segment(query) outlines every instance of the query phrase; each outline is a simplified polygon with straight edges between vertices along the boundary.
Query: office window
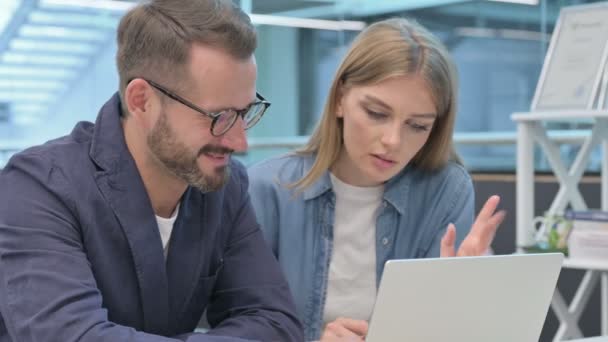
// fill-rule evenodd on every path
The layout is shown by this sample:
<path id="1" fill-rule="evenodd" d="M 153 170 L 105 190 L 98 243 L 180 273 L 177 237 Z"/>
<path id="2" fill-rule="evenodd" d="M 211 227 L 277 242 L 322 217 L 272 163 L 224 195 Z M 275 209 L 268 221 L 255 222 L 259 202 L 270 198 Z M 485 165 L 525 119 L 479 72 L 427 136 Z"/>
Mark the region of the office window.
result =
<path id="1" fill-rule="evenodd" d="M 321 27 L 305 20 L 318 19 L 339 23 L 356 21 L 366 23 L 393 16 L 403 16 L 416 19 L 440 37 L 453 55 L 460 72 L 459 110 L 456 126 L 457 147 L 470 170 L 513 171 L 515 166 L 515 125 L 510 119 L 511 113 L 529 108 L 551 34 L 560 9 L 564 6 L 596 2 L 577 0 L 529 0 L 530 5 L 503 0 L 454 1 L 362 0 L 236 0 L 252 16 L 259 32 L 259 48 L 256 53 L 259 69 L 258 90 L 273 103 L 261 123 L 249 132 L 253 148 L 242 159 L 247 163 L 293 149 L 294 145 L 302 143 L 314 127 L 323 108 L 333 74 L 357 30 L 350 28 Z M 111 0 L 98 2 L 47 0 L 34 1 L 2 0 L 0 6 L 0 154 L 5 156 L 19 149 L 68 133 L 78 120 L 94 120 L 100 106 L 116 91 L 118 82 L 114 60 L 116 50 L 115 30 L 120 18 L 136 1 Z M 566 160 L 572 159 L 578 146 L 563 146 L 562 153 Z M 557 125 L 551 129 L 588 129 L 584 124 Z M 588 170 L 599 170 L 600 154 L 596 151 Z M 537 164 L 539 171 L 547 168 L 547 161 L 539 154 Z M 511 141 L 502 145 L 487 143 L 499 136 Z M 479 143 L 480 136 L 488 141 Z"/>

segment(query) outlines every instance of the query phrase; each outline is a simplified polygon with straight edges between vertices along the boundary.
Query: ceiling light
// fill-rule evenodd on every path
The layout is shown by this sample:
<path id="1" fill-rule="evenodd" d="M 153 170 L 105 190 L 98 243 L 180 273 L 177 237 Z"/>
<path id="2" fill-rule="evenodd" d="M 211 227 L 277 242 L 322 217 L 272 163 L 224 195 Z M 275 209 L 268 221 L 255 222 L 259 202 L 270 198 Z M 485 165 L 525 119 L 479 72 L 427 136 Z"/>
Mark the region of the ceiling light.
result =
<path id="1" fill-rule="evenodd" d="M 118 25 L 119 17 L 100 13 L 70 13 L 69 17 L 64 14 L 44 11 L 34 11 L 29 14 L 29 22 L 33 24 L 42 25 L 58 25 L 82 27 L 93 27 L 109 29 L 115 29 Z"/>
<path id="2" fill-rule="evenodd" d="M 268 15 L 256 14 L 249 14 L 253 24 L 262 25 L 284 26 L 289 27 L 304 28 L 326 30 L 338 30 L 336 31 L 349 30 L 360 31 L 365 27 L 365 23 L 360 21 L 325 20 Z M 102 9 L 120 11 L 127 11 L 136 5 L 135 2 L 102 0 L 40 0 L 40 7 L 76 7 L 83 8 Z"/>
<path id="3" fill-rule="evenodd" d="M 36 54 L 31 54 L 11 52 L 5 52 L 0 58 L 1 61 L 7 64 L 22 65 L 44 65 L 53 66 L 76 67 L 84 67 L 87 63 L 87 59 L 76 56 L 72 56 Z"/>
<path id="4" fill-rule="evenodd" d="M 17 77 L 15 76 L 31 78 L 50 79 L 72 79 L 77 77 L 77 73 L 73 70 L 62 68 L 21 67 L 9 66 L 4 65 L 0 65 L 0 77 L 4 78 L 9 77 Z"/>
<path id="5" fill-rule="evenodd" d="M 65 40 L 99 41 L 105 41 L 107 36 L 105 31 L 93 29 L 75 28 L 71 28 L 59 26 L 43 25 L 27 25 L 27 24 L 20 27 L 19 32 L 19 36 L 25 38 L 53 38 Z"/>
<path id="6" fill-rule="evenodd" d="M 138 4 L 133 2 L 113 0 L 85 0 L 87 1 L 79 0 L 40 0 L 39 5 L 41 8 L 64 7 L 75 7 L 88 8 L 100 10 L 105 10 L 123 12 L 127 11 L 133 7 Z"/>
<path id="7" fill-rule="evenodd" d="M 251 19 L 254 24 L 263 25 L 283 26 L 290 27 L 315 29 L 324 30 L 334 30 L 339 31 L 348 30 L 359 31 L 365 28 L 365 23 L 361 21 L 351 21 L 329 20 L 302 18 L 280 16 L 255 14 L 250 14 Z"/>
<path id="8" fill-rule="evenodd" d="M 539 4 L 539 0 L 489 0 L 487 1 L 499 2 L 512 3 L 516 4 L 533 5 L 537 5 Z"/>
<path id="9" fill-rule="evenodd" d="M 11 40 L 9 44 L 11 50 L 17 51 L 40 52 L 55 53 L 89 55 L 94 53 L 98 50 L 96 45 L 83 42 L 52 42 L 36 39 L 28 39 L 16 38 Z"/>
<path id="10" fill-rule="evenodd" d="M 22 103 L 14 103 L 10 105 L 11 111 L 11 112 L 18 113 L 40 113 L 44 112 L 48 110 L 48 106 L 42 104 Z"/>
<path id="11" fill-rule="evenodd" d="M 477 27 L 460 27 L 455 29 L 456 34 L 460 36 L 479 38 L 504 39 L 521 40 L 543 41 L 550 40 L 550 35 L 535 31 L 514 29 L 500 29 Z"/>
<path id="12" fill-rule="evenodd" d="M 20 1 L 16 0 L 2 0 L 0 3 L 0 33 L 4 31 L 11 21 L 14 13 L 18 6 Z"/>
<path id="13" fill-rule="evenodd" d="M 51 80 L 41 80 L 19 79 L 8 79 L 4 78 L 0 80 L 0 91 L 4 90 L 35 91 L 41 90 L 48 91 L 58 92 L 67 89 L 67 85 L 63 82 Z"/>
<path id="14" fill-rule="evenodd" d="M 12 124 L 16 126 L 30 126 L 42 123 L 44 113 L 23 113 L 13 112 L 10 119 Z M 23 146 L 28 146 L 27 144 Z"/>
<path id="15" fill-rule="evenodd" d="M 29 102 L 49 102 L 55 99 L 55 97 L 53 94 L 46 92 L 32 92 L 10 91 L 2 90 L 0 93 L 0 102 L 26 101 Z"/>

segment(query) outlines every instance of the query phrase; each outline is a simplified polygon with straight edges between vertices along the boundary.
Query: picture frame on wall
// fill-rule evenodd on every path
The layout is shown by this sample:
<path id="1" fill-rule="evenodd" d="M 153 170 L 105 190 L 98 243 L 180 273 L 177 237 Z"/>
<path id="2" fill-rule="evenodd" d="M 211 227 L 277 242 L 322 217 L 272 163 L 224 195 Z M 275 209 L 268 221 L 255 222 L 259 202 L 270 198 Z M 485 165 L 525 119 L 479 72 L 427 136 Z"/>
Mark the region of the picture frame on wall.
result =
<path id="1" fill-rule="evenodd" d="M 602 79 L 608 55 L 608 2 L 593 4 L 564 7 L 560 12 L 543 65 L 532 103 L 531 111 L 570 110 L 593 110 L 601 87 Z"/>

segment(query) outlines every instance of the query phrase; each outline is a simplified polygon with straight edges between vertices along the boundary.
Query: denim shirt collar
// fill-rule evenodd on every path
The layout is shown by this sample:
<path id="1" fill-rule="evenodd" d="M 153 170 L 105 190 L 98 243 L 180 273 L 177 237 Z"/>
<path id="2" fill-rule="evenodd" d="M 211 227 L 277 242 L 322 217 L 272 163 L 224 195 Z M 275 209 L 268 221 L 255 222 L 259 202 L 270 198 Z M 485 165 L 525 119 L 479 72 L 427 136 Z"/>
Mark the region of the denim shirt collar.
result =
<path id="1" fill-rule="evenodd" d="M 307 187 L 303 191 L 303 199 L 306 201 L 317 198 L 332 188 L 331 180 L 330 178 L 329 171 L 326 171 L 314 183 Z M 306 175 L 312 167 L 316 158 L 316 154 L 311 154 L 313 155 L 303 156 L 303 163 L 302 168 L 303 172 L 302 175 Z"/>
<path id="2" fill-rule="evenodd" d="M 411 177 L 406 177 L 405 175 L 414 171 L 414 168 L 409 164 L 396 175 L 386 182 L 383 199 L 393 207 L 401 216 L 406 212 L 407 196 L 410 185 Z M 326 171 L 319 179 L 309 186 L 303 191 L 303 197 L 305 201 L 317 198 L 333 188 L 332 187 L 329 171 Z M 316 158 L 316 154 L 303 157 L 303 174 L 305 175 L 312 167 Z"/>
<path id="3" fill-rule="evenodd" d="M 407 200 L 412 177 L 410 175 L 414 172 L 414 168 L 409 163 L 406 167 L 388 181 L 385 185 L 384 200 L 392 206 L 400 215 L 404 215 L 407 210 Z"/>

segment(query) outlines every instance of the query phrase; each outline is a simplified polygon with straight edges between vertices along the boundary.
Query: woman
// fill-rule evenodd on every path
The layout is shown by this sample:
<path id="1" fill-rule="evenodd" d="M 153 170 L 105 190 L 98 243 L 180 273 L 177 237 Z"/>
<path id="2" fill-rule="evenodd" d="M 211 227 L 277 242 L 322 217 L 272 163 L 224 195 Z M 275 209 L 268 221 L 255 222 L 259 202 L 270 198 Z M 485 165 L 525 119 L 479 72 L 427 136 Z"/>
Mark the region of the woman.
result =
<path id="1" fill-rule="evenodd" d="M 453 151 L 452 138 L 456 107 L 456 71 L 445 48 L 423 27 L 405 19 L 389 19 L 371 25 L 357 37 L 337 71 L 321 120 L 306 146 L 295 153 L 262 162 L 250 168 L 250 193 L 262 228 L 287 277 L 309 340 L 350 337 L 360 339 L 366 333 L 384 263 L 391 259 L 483 254 L 489 246 L 496 229 L 504 217 L 504 211 L 495 212 L 500 198 L 491 196 L 473 225 L 474 195 L 471 179 Z"/>

